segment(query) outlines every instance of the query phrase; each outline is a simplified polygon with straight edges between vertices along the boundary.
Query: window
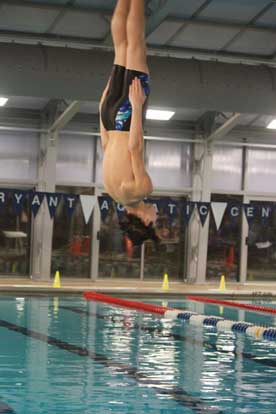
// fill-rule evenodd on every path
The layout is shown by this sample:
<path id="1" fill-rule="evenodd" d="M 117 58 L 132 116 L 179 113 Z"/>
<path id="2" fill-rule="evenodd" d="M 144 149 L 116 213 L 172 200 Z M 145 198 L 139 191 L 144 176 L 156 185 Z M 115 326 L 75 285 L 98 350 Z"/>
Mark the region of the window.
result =
<path id="1" fill-rule="evenodd" d="M 227 202 L 228 204 L 219 230 L 217 230 L 215 222 L 212 213 L 211 214 L 209 232 L 208 248 L 207 271 L 207 280 L 219 280 L 221 275 L 225 275 L 228 280 L 238 281 L 239 277 L 240 250 L 241 232 L 241 214 L 236 217 L 231 217 L 231 207 L 241 205 L 242 201 L 241 197 L 226 195 L 212 195 L 212 202 Z"/>
<path id="2" fill-rule="evenodd" d="M 86 224 L 84 218 L 80 202 L 78 202 L 72 217 L 69 217 L 65 208 L 62 200 L 57 208 L 54 220 L 52 252 L 51 272 L 52 277 L 58 269 L 62 276 L 78 278 L 90 278 L 91 243 L 92 221 L 92 216 L 88 224 Z M 56 192 L 74 194 L 93 195 L 94 189 L 59 187 Z"/>

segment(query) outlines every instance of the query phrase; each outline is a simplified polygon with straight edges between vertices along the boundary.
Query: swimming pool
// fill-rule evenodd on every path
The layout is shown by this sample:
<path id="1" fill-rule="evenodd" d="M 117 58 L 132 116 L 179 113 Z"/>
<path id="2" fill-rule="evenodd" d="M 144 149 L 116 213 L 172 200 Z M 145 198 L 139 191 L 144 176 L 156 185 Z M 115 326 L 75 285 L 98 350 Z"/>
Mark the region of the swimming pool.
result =
<path id="1" fill-rule="evenodd" d="M 276 412 L 276 342 L 255 340 L 242 334 L 217 333 L 212 329 L 192 326 L 184 322 L 163 320 L 151 315 L 83 300 L 75 297 L 46 298 L 42 297 L 1 297 L 0 302 L 1 311 L 0 326 L 0 413 L 35 414 L 104 414 L 108 413 L 127 414 L 180 414 L 197 413 L 220 414 L 247 413 L 270 414 Z M 169 301 L 166 305 L 173 307 L 184 308 L 209 315 L 222 315 L 226 318 L 276 326 L 275 317 L 187 301 Z M 276 307 L 276 303 L 270 302 L 269 306 Z M 145 302 L 153 302 L 146 298 Z"/>

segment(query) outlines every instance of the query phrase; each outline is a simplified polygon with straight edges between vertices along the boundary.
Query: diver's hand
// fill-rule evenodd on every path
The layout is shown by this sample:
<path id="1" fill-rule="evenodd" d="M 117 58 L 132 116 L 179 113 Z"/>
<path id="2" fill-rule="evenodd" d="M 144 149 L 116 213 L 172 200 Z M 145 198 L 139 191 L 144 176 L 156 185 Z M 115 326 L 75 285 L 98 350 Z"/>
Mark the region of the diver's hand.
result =
<path id="1" fill-rule="evenodd" d="M 140 79 L 136 77 L 132 82 L 129 89 L 129 99 L 133 109 L 139 108 L 140 109 L 144 104 L 146 100 L 146 96 L 142 87 L 142 85 Z"/>

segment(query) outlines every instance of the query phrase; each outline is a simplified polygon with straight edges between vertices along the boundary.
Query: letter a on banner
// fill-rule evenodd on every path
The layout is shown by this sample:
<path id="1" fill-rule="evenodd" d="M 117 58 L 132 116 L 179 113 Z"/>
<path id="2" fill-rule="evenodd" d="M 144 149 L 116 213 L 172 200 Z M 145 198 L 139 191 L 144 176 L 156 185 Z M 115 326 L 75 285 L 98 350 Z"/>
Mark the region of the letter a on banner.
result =
<path id="1" fill-rule="evenodd" d="M 106 218 L 112 206 L 112 201 L 111 197 L 107 196 L 102 196 L 98 197 L 98 202 L 100 210 L 101 215 L 101 219 L 104 221 Z"/>
<path id="2" fill-rule="evenodd" d="M 213 215 L 217 230 L 219 230 L 227 207 L 227 203 L 219 202 L 212 202 L 211 205 Z"/>
<path id="3" fill-rule="evenodd" d="M 80 196 L 80 200 L 86 224 L 88 224 L 89 221 L 92 213 L 97 201 L 97 196 L 81 195 Z"/>
<path id="4" fill-rule="evenodd" d="M 40 208 L 44 198 L 45 193 L 41 192 L 35 192 L 30 194 L 31 209 L 33 213 L 33 214 L 35 218 Z"/>
<path id="5" fill-rule="evenodd" d="M 158 214 L 159 214 L 164 204 L 164 201 L 161 199 L 157 199 L 147 198 L 149 199 L 145 199 L 144 201 L 147 205 L 147 203 L 151 204 L 155 207 L 157 215 Z"/>

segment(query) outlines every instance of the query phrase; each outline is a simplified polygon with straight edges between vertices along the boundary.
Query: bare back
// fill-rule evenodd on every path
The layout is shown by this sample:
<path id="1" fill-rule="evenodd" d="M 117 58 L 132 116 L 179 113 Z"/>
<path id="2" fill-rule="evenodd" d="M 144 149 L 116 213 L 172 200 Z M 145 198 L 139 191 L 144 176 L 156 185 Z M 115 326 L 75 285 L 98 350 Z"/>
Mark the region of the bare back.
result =
<path id="1" fill-rule="evenodd" d="M 129 205 L 137 203 L 147 196 L 147 189 L 141 191 L 141 194 L 135 194 L 134 189 L 137 184 L 135 182 L 135 178 L 133 170 L 133 154 L 130 153 L 129 148 L 129 132 L 121 131 L 108 131 L 109 139 L 104 152 L 103 167 L 103 179 L 105 188 L 112 198 L 124 205 Z M 144 171 L 145 177 L 148 177 L 144 165 L 143 154 L 142 152 L 137 156 L 139 157 L 138 161 Z"/>

